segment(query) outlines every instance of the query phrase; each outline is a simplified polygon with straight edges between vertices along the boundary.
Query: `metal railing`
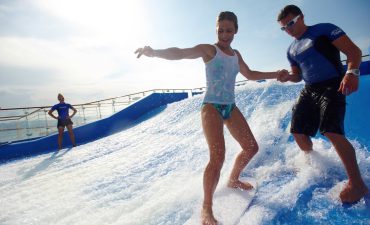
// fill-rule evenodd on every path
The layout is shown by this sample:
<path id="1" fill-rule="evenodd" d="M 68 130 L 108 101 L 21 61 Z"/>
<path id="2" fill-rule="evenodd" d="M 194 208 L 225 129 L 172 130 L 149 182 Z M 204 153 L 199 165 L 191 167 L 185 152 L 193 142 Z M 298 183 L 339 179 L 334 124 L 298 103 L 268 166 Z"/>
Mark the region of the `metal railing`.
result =
<path id="1" fill-rule="evenodd" d="M 366 58 L 370 58 L 370 56 L 368 53 L 367 55 L 363 55 L 362 58 L 362 59 Z M 343 59 L 345 60 L 341 60 L 341 62 L 347 64 L 347 59 Z M 363 59 L 362 61 L 364 61 Z"/>
<path id="2" fill-rule="evenodd" d="M 0 109 L 0 144 L 4 143 L 36 138 L 46 136 L 57 132 L 57 121 L 49 116 L 48 112 L 52 106 L 38 106 L 34 107 L 6 108 Z M 74 127 L 76 127 L 102 119 L 107 117 L 119 111 L 142 98 L 152 93 L 179 93 L 188 92 L 191 96 L 193 91 L 192 89 L 155 89 L 151 90 L 125 95 L 81 104 L 72 104 L 77 110 L 76 114 L 73 118 Z M 195 92 L 201 92 L 203 88 L 201 88 Z"/>

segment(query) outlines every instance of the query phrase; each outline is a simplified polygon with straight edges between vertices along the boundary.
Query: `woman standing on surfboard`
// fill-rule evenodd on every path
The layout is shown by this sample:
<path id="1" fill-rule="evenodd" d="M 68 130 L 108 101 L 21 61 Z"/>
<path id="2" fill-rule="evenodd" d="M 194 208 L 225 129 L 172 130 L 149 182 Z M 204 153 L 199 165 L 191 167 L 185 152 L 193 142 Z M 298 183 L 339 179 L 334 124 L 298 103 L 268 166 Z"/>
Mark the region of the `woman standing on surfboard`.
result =
<path id="1" fill-rule="evenodd" d="M 223 130 L 225 123 L 231 134 L 238 142 L 241 146 L 242 150 L 237 157 L 229 179 L 228 186 L 234 188 L 239 188 L 247 190 L 254 187 L 247 182 L 241 182 L 239 178 L 242 171 L 258 150 L 258 145 L 247 122 L 235 103 L 235 97 L 234 93 L 236 76 L 239 72 L 249 80 L 272 79 L 285 75 L 289 72 L 285 70 L 274 72 L 262 72 L 250 70 L 239 52 L 230 46 L 233 39 L 238 30 L 238 24 L 236 15 L 232 12 L 225 11 L 220 13 L 218 17 L 216 26 L 217 40 L 216 44 L 200 44 L 190 48 L 181 48 L 153 49 L 148 46 L 135 50 L 138 58 L 142 55 L 170 60 L 191 59 L 202 58 L 206 68 L 206 76 L 207 84 L 206 91 L 201 110 L 201 115 L 203 131 L 209 147 L 210 159 L 205 169 L 203 180 L 204 195 L 203 206 L 201 214 L 201 223 L 205 225 L 214 225 L 218 223 L 213 214 L 212 206 L 214 193 L 220 177 L 220 173 L 225 157 L 225 144 Z"/>

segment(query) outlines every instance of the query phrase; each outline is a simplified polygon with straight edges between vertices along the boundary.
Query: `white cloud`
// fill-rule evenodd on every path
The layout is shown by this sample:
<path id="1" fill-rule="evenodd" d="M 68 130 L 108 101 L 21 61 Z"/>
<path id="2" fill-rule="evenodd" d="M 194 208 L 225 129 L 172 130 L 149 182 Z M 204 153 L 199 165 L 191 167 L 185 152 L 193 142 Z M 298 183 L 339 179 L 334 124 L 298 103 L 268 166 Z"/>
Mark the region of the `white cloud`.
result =
<path id="1" fill-rule="evenodd" d="M 78 48 L 74 43 L 56 42 L 30 38 L 21 38 L 15 37 L 11 38 L 7 37 L 2 37 L 0 40 L 0 50 L 2 53 L 0 56 L 0 63 L 3 64 L 14 66 L 51 69 L 57 71 L 54 75 L 59 76 L 63 76 L 67 78 L 74 78 L 74 80 L 90 78 L 91 79 L 97 78 L 113 69 L 116 66 L 107 59 L 106 59 L 105 55 L 82 48 Z"/>

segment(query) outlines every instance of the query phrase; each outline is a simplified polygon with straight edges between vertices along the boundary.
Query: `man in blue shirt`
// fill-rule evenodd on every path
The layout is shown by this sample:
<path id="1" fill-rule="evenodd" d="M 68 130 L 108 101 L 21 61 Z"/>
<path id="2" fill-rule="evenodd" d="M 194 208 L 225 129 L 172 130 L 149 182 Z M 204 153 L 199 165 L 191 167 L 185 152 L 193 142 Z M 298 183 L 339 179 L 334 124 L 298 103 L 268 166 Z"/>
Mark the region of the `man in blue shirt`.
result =
<path id="1" fill-rule="evenodd" d="M 58 145 L 59 151 L 62 147 L 63 133 L 66 126 L 73 146 L 74 147 L 76 146 L 74 133 L 73 132 L 73 126 L 72 128 L 73 123 L 71 119 L 77 112 L 77 110 L 72 106 L 71 105 L 64 102 L 64 98 L 62 94 L 58 94 L 58 97 L 59 103 L 55 105 L 49 110 L 48 114 L 53 118 L 58 120 L 57 126 L 58 130 Z M 59 116 L 55 116 L 53 113 L 54 110 L 57 110 Z M 72 115 L 69 115 L 69 108 L 73 111 Z"/>
<path id="2" fill-rule="evenodd" d="M 291 74 L 280 76 L 278 79 L 283 82 L 289 81 L 296 82 L 304 80 L 305 85 L 293 110 L 291 125 L 291 131 L 299 147 L 308 154 L 313 150 L 313 145 L 310 137 L 315 136 L 318 130 L 331 141 L 343 163 L 347 173 L 349 181 L 340 194 L 342 202 L 352 203 L 357 201 L 369 192 L 361 176 L 357 162 L 354 148 L 344 135 L 344 121 L 346 105 L 346 96 L 353 92 L 357 91 L 359 82 L 359 68 L 361 61 L 361 51 L 340 28 L 332 24 L 326 23 L 317 24 L 312 26 L 306 26 L 304 20 L 304 16 L 299 8 L 294 5 L 289 5 L 282 9 L 278 17 L 278 21 L 281 26 L 280 28 L 295 39 L 288 49 L 287 56 L 291 66 Z M 347 62 L 348 68 L 345 73 L 340 58 L 340 52 L 344 53 L 347 57 Z"/>

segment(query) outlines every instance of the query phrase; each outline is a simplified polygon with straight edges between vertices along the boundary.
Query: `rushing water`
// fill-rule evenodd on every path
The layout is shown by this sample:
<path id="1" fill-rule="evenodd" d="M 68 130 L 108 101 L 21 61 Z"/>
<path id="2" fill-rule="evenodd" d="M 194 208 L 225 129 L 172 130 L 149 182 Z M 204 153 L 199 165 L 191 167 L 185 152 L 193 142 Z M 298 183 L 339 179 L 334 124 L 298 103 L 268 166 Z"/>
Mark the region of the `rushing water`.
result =
<path id="1" fill-rule="evenodd" d="M 175 225 L 185 223 L 202 201 L 202 181 L 203 171 L 208 159 L 208 149 L 201 129 L 200 110 L 203 95 L 199 95 L 158 109 L 147 114 L 141 123 L 129 129 L 102 139 L 76 147 L 0 165 L 0 224 L 18 225 L 27 224 L 84 224 L 88 225 L 117 224 L 142 225 L 161 224 Z M 368 196 L 353 205 L 342 205 L 337 197 L 346 175 L 343 167 L 331 144 L 320 135 L 314 139 L 315 152 L 308 157 L 301 153 L 288 131 L 292 106 L 302 85 L 289 85 L 272 82 L 250 82 L 245 86 L 237 88 L 236 95 L 237 104 L 247 120 L 260 146 L 259 152 L 243 172 L 243 176 L 252 176 L 257 180 L 259 187 L 252 203 L 240 220 L 240 224 L 369 224 L 370 212 L 370 200 Z M 355 136 L 349 139 L 355 147 L 360 168 L 366 183 L 370 188 L 370 157 L 369 146 L 359 141 Z M 240 148 L 225 127 L 226 157 L 219 185 L 224 185 Z M 370 138 L 369 134 L 364 138 Z"/>

